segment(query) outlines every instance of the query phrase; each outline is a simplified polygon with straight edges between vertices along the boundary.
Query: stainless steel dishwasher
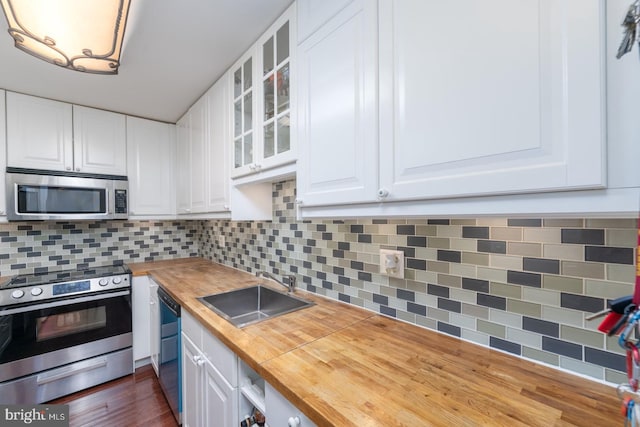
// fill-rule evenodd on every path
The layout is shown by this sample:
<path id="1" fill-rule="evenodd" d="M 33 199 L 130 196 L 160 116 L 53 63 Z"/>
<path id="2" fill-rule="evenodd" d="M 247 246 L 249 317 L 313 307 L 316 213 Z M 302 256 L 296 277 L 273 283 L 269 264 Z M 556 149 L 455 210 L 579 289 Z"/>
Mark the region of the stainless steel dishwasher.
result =
<path id="1" fill-rule="evenodd" d="M 160 384 L 165 396 L 178 423 L 181 424 L 182 402 L 182 389 L 181 372 L 182 368 L 181 351 L 181 307 L 170 295 L 159 286 L 157 290 L 160 309 L 160 347 L 158 375 Z"/>

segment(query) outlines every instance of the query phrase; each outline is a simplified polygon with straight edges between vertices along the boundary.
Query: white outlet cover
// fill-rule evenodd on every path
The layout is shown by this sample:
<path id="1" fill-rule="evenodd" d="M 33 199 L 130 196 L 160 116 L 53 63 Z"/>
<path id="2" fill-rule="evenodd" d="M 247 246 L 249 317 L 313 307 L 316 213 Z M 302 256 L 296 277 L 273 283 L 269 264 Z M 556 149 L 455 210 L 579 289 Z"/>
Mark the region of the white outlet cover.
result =
<path id="1" fill-rule="evenodd" d="M 404 251 L 392 250 L 380 249 L 380 257 L 379 262 L 380 270 L 380 274 L 386 275 L 390 277 L 404 278 Z M 392 257 L 392 263 L 395 263 L 395 268 L 389 269 L 387 268 L 386 261 L 388 257 Z"/>

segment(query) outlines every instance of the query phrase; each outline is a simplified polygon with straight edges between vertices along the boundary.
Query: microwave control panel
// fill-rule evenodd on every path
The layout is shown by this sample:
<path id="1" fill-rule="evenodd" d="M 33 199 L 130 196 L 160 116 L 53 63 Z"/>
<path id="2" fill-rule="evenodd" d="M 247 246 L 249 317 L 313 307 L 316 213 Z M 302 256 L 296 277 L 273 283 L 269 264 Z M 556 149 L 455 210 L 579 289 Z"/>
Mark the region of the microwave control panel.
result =
<path id="1" fill-rule="evenodd" d="M 123 189 L 115 189 L 115 204 L 114 208 L 116 214 L 125 214 L 128 212 L 127 207 L 127 190 Z"/>

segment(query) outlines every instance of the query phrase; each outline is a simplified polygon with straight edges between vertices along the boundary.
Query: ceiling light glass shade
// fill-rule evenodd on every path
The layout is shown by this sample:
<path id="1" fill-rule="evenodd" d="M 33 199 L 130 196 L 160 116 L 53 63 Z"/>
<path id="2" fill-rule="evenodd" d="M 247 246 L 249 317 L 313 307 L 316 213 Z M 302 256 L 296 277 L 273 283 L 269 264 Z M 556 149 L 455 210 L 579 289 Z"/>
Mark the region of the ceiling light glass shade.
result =
<path id="1" fill-rule="evenodd" d="M 65 68 L 83 72 L 103 74 L 117 74 L 119 65 L 123 38 L 130 0 L 0 0 L 8 22 L 8 32 L 14 39 L 17 48 L 46 61 Z"/>

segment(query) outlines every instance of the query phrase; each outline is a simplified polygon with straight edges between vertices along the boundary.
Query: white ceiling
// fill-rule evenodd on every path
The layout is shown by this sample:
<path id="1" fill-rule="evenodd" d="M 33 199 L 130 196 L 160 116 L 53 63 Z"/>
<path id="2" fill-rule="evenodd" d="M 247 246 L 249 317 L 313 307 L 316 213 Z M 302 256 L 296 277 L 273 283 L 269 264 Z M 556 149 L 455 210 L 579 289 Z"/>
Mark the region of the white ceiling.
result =
<path id="1" fill-rule="evenodd" d="M 7 31 L 7 22 L 0 9 L 0 88 L 32 95 L 174 123 L 256 40 L 294 0 L 131 0 L 129 15 L 118 75 L 99 75 L 82 73 L 61 68 L 38 59 L 15 48 L 13 40 Z"/>

